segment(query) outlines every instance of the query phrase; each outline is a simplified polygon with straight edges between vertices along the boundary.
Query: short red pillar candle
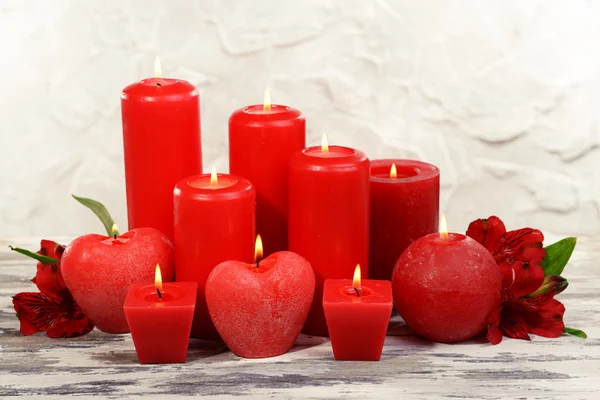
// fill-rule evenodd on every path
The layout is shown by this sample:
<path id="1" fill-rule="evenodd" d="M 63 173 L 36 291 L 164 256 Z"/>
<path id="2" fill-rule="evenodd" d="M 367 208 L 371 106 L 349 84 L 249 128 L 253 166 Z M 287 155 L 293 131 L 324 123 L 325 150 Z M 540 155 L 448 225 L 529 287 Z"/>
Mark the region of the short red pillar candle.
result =
<path id="1" fill-rule="evenodd" d="M 328 279 L 324 283 L 323 305 L 335 360 L 379 361 L 381 355 L 393 306 L 391 282 L 384 280 L 361 280 L 360 266 L 356 266 L 354 280 L 346 279 Z"/>
<path id="2" fill-rule="evenodd" d="M 155 77 L 128 86 L 123 90 L 121 98 L 127 203 L 129 229 L 144 227 L 152 227 L 159 230 L 173 242 L 173 188 L 178 181 L 187 176 L 200 174 L 202 170 L 199 95 L 194 86 L 183 80 Z"/>
<path id="3" fill-rule="evenodd" d="M 441 233 L 432 233 L 417 240 L 407 248 L 399 258 L 394 269 L 392 281 L 395 307 L 409 327 L 422 337 L 433 341 L 451 343 L 466 340 L 480 333 L 487 325 L 491 312 L 497 310 L 500 304 L 502 279 L 499 267 L 489 251 L 476 241 L 464 235 L 456 233 L 447 233 L 443 218 Z"/>
<path id="4" fill-rule="evenodd" d="M 230 172 L 248 179 L 256 189 L 257 197 L 257 213 L 256 217 L 257 231 L 264 239 L 266 256 L 278 251 L 288 250 L 288 206 L 287 202 L 288 192 L 288 168 L 290 156 L 305 147 L 305 119 L 300 111 L 286 106 L 265 104 L 245 107 L 234 112 L 229 119 L 229 158 Z"/>
<path id="5" fill-rule="evenodd" d="M 391 159 L 371 161 L 370 236 L 369 276 L 373 279 L 382 279 L 391 280 L 392 272 L 397 259 L 408 246 L 417 239 L 430 233 L 436 232 L 438 228 L 440 180 L 440 173 L 438 168 L 428 163 L 413 160 Z"/>
<path id="6" fill-rule="evenodd" d="M 139 360 L 141 364 L 179 363 L 185 363 L 196 298 L 197 282 L 162 283 L 160 279 L 160 269 L 157 264 L 155 284 L 137 283 L 130 285 L 124 305 L 124 310 Z"/>
<path id="7" fill-rule="evenodd" d="M 241 177 L 233 175 L 218 174 L 213 170 L 213 174 L 207 174 L 185 178 L 177 183 L 174 193 L 175 217 L 175 269 L 176 281 L 194 281 L 198 283 L 198 295 L 191 336 L 206 339 L 218 339 L 219 336 L 211 320 L 206 303 L 205 294 L 205 285 L 210 272 L 220 263 L 227 260 L 236 260 L 252 262 L 253 258 L 255 234 L 255 191 L 250 182 Z"/>
<path id="8" fill-rule="evenodd" d="M 289 250 L 304 256 L 311 264 L 316 274 L 315 294 L 311 310 L 303 331 L 310 334 L 327 336 L 327 327 L 322 307 L 323 285 L 325 279 L 346 277 L 352 275 L 353 267 L 357 262 L 364 266 L 364 274 L 368 272 L 369 234 L 369 161 L 364 153 L 347 147 L 328 146 L 325 141 L 322 146 L 308 148 L 294 154 L 290 160 L 289 183 Z"/>

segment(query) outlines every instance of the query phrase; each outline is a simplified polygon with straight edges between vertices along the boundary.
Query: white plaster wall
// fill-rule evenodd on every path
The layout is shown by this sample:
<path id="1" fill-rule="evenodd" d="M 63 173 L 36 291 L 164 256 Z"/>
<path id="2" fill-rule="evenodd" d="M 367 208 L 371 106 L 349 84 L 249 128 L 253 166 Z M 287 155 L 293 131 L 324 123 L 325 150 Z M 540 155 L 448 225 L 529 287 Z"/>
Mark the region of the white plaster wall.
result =
<path id="1" fill-rule="evenodd" d="M 186 79 L 198 86 L 201 93 L 204 158 L 205 170 L 215 163 L 221 171 L 227 170 L 227 119 L 232 110 L 251 103 L 260 103 L 265 85 L 271 88 L 273 101 L 300 108 L 307 115 L 309 144 L 318 144 L 322 131 L 327 133 L 331 142 L 361 148 L 372 158 L 399 156 L 423 159 L 442 168 L 443 204 L 452 230 L 464 230 L 471 219 L 497 213 L 513 228 L 529 225 L 557 232 L 600 232 L 600 2 L 575 0 L 351 1 L 286 0 L 220 1 L 52 1 L 0 0 L 0 117 L 1 235 L 74 235 L 102 229 L 94 217 L 68 197 L 70 192 L 104 201 L 122 226 L 126 219 L 119 94 L 124 85 L 151 75 L 155 55 L 162 57 L 164 75 Z"/>

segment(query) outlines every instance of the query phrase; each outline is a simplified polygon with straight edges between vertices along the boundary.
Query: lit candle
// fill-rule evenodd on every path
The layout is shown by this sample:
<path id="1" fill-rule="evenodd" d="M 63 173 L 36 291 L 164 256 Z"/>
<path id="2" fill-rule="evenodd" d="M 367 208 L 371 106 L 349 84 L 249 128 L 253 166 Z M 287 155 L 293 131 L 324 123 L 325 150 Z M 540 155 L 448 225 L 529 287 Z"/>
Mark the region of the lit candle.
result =
<path id="1" fill-rule="evenodd" d="M 286 106 L 271 104 L 270 94 L 267 88 L 263 104 L 245 107 L 234 112 L 229 119 L 229 138 L 230 172 L 246 178 L 254 185 L 257 193 L 257 230 L 265 240 L 265 257 L 280 250 L 287 250 L 288 224 L 287 220 L 288 208 L 287 198 L 288 194 L 288 165 L 290 156 L 305 147 L 305 119 L 300 111 Z"/>
<path id="2" fill-rule="evenodd" d="M 163 78 L 158 58 L 155 62 L 155 77 L 143 80 L 126 87 L 121 94 L 125 172 L 129 229 L 144 227 L 150 227 L 160 230 L 173 242 L 173 187 L 181 178 L 201 173 L 202 164 L 201 153 L 199 94 L 193 85 L 183 80 Z"/>
<path id="3" fill-rule="evenodd" d="M 285 353 L 291 349 L 300 333 L 309 311 L 312 302 L 315 284 L 314 273 L 309 262 L 297 254 L 287 251 L 277 252 L 263 259 L 262 239 L 258 234 L 256 241 L 254 262 L 226 261 L 217 266 L 211 273 L 206 284 L 206 298 L 212 320 L 225 343 L 232 352 L 240 357 L 253 358 L 273 357 Z"/>
<path id="4" fill-rule="evenodd" d="M 130 285 L 123 309 L 130 329 L 140 364 L 185 363 L 196 299 L 197 287 L 197 282 L 167 282 L 163 283 L 159 265 L 157 263 L 155 273 L 155 284 L 137 283 Z"/>
<path id="5" fill-rule="evenodd" d="M 324 279 L 349 277 L 353 267 L 358 261 L 363 267 L 366 276 L 368 270 L 369 240 L 369 161 L 365 154 L 351 148 L 329 145 L 324 137 L 321 146 L 311 147 L 295 153 L 290 160 L 289 191 L 289 249 L 303 256 L 311 263 L 317 278 L 312 308 L 303 331 L 310 334 L 327 336 L 327 326 L 322 307 L 323 285 Z"/>
<path id="6" fill-rule="evenodd" d="M 476 241 L 462 234 L 448 233 L 445 217 L 441 218 L 440 233 L 432 233 L 417 240 L 406 249 L 399 258 L 394 268 L 392 280 L 395 307 L 409 327 L 422 337 L 434 341 L 451 343 L 468 339 L 480 333 L 486 326 L 490 313 L 498 309 L 500 302 L 502 278 L 497 264 L 489 251 Z"/>
<path id="7" fill-rule="evenodd" d="M 370 236 L 369 277 L 373 279 L 383 279 L 390 280 L 394 266 L 398 258 L 402 253 L 412 242 L 425 235 L 436 231 L 438 226 L 440 180 L 440 173 L 438 168 L 430 164 L 420 161 L 396 159 L 390 160 L 372 160 L 371 165 L 370 202 Z"/>
<path id="8" fill-rule="evenodd" d="M 178 182 L 174 191 L 174 207 L 175 217 L 174 232 L 176 281 L 194 281 L 198 283 L 198 295 L 192 332 L 192 336 L 207 339 L 219 339 L 218 334 L 209 315 L 205 297 L 205 283 L 212 269 L 220 263 L 227 260 L 252 261 L 255 233 L 255 217 L 256 197 L 254 188 L 248 180 L 235 175 L 217 174 L 213 167 L 212 173 L 185 178 Z"/>
<path id="9" fill-rule="evenodd" d="M 380 360 L 392 308 L 392 290 L 391 283 L 386 280 L 361 280 L 361 265 L 356 265 L 353 280 L 345 279 L 328 279 L 324 283 L 323 305 L 332 345 L 335 360 L 352 360 L 375 361 Z"/>

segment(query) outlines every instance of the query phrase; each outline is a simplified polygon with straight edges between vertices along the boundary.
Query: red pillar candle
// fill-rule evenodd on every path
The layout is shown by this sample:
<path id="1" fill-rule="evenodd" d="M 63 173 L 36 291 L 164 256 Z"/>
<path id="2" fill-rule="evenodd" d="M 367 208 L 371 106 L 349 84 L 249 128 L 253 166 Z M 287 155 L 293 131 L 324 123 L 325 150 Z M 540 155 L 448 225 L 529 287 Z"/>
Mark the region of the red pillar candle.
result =
<path id="1" fill-rule="evenodd" d="M 486 326 L 492 312 L 497 310 L 500 304 L 502 279 L 499 268 L 490 252 L 473 239 L 458 233 L 448 233 L 442 218 L 441 233 L 432 233 L 417 240 L 409 246 L 399 258 L 394 269 L 392 279 L 394 302 L 397 310 L 409 327 L 422 337 L 434 341 L 451 343 L 468 339 L 481 332 Z"/>
<path id="2" fill-rule="evenodd" d="M 176 183 L 184 177 L 201 173 L 202 164 L 201 157 L 199 94 L 195 87 L 186 81 L 158 77 L 144 80 L 127 87 L 122 91 L 121 99 L 127 202 L 129 229 L 144 227 L 156 228 L 173 240 L 173 189 Z"/>
<path id="3" fill-rule="evenodd" d="M 398 258 L 407 247 L 417 239 L 429 233 L 436 232 L 438 227 L 440 178 L 439 168 L 421 161 L 394 159 L 376 160 L 371 161 L 370 236 L 369 277 L 375 279 L 383 279 L 390 280 L 394 266 Z"/>
<path id="4" fill-rule="evenodd" d="M 294 154 L 290 160 L 289 181 L 289 250 L 304 256 L 311 264 L 316 274 L 315 294 L 311 310 L 303 331 L 310 334 L 327 336 L 327 327 L 322 307 L 323 285 L 325 279 L 351 276 L 353 267 L 358 263 L 364 266 L 364 274 L 368 272 L 369 232 L 369 161 L 365 154 L 351 148 L 336 146 L 327 146 L 325 142 L 321 147 L 311 147 Z"/>
<path id="5" fill-rule="evenodd" d="M 346 279 L 328 279 L 324 283 L 323 305 L 332 345 L 335 360 L 347 360 L 378 361 L 380 358 L 393 305 L 391 283 L 386 280 L 361 280 L 360 266 L 356 266 L 354 280 Z"/>
<path id="6" fill-rule="evenodd" d="M 227 260 L 237 260 L 252 263 L 255 237 L 255 212 L 256 198 L 254 189 L 250 182 L 240 176 L 216 174 L 213 168 L 213 174 L 207 174 L 186 178 L 178 182 L 174 190 L 175 222 L 174 226 L 176 281 L 194 281 L 198 283 L 198 295 L 191 336 L 206 339 L 218 339 L 219 336 L 211 320 L 206 303 L 205 292 L 206 281 L 212 269 L 220 263 Z"/>
<path id="7" fill-rule="evenodd" d="M 175 363 L 185 363 L 197 292 L 197 282 L 162 283 L 158 264 L 156 270 L 155 284 L 137 283 L 130 285 L 124 305 L 124 310 L 139 360 L 141 364 Z"/>
<path id="8" fill-rule="evenodd" d="M 290 156 L 305 147 L 305 119 L 299 110 L 284 106 L 267 104 L 265 98 L 265 104 L 246 107 L 235 111 L 229 119 L 229 136 L 230 172 L 250 180 L 257 192 L 257 231 L 264 239 L 266 256 L 278 251 L 287 250 L 288 240 L 287 204 L 288 188 L 288 166 Z"/>

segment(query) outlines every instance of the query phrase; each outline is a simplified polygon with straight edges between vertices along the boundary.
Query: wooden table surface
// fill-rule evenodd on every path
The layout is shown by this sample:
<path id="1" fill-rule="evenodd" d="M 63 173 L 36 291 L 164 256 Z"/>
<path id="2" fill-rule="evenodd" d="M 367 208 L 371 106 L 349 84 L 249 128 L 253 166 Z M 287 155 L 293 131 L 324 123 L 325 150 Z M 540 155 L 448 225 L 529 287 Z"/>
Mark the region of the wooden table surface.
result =
<path id="1" fill-rule="evenodd" d="M 275 358 L 252 360 L 237 358 L 221 344 L 191 340 L 187 363 L 181 364 L 143 366 L 138 364 L 130 335 L 109 335 L 96 331 L 77 339 L 49 339 L 43 333 L 28 337 L 21 336 L 10 296 L 22 291 L 36 291 L 29 279 L 35 274 L 35 262 L 6 250 L 8 243 L 36 250 L 40 243 L 37 239 L 1 240 L 0 263 L 0 397 L 23 396 L 61 399 L 69 395 L 85 398 L 143 398 L 157 396 L 173 399 L 200 396 L 223 399 L 247 396 L 256 398 L 347 399 L 434 399 L 438 398 L 509 399 L 523 398 L 542 399 L 600 399 L 600 237 L 581 238 L 573 257 L 565 272 L 571 286 L 558 297 L 566 306 L 565 320 L 567 325 L 585 330 L 589 337 L 585 340 L 570 336 L 548 339 L 536 337 L 530 342 L 505 338 L 501 344 L 493 346 L 480 339 L 453 345 L 433 343 L 408 335 L 400 320 L 392 322 L 380 362 L 334 362 L 329 341 L 325 338 L 301 336 L 291 352 Z"/>

